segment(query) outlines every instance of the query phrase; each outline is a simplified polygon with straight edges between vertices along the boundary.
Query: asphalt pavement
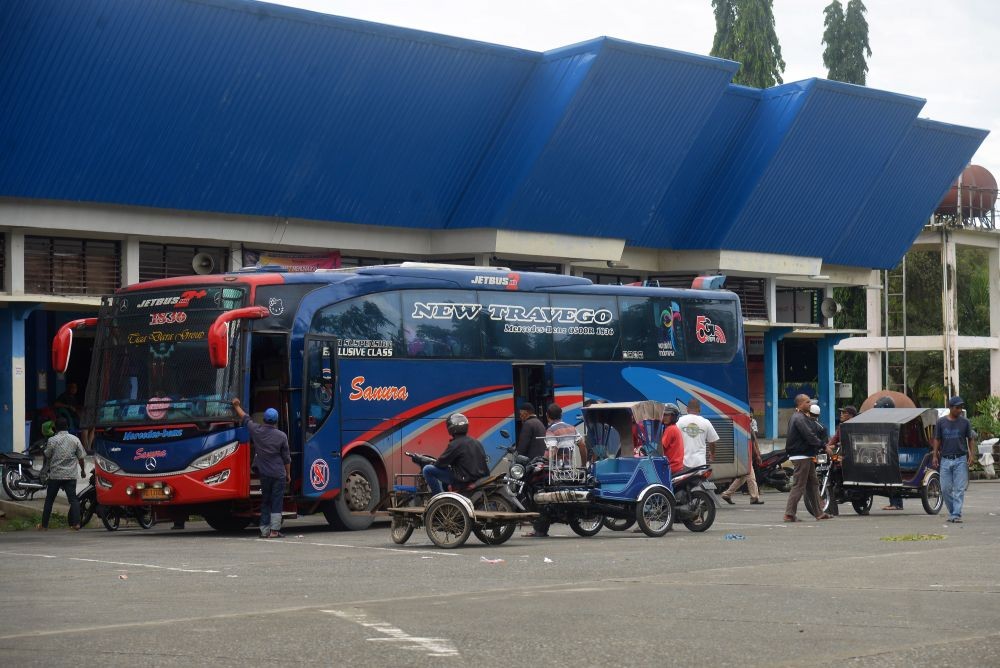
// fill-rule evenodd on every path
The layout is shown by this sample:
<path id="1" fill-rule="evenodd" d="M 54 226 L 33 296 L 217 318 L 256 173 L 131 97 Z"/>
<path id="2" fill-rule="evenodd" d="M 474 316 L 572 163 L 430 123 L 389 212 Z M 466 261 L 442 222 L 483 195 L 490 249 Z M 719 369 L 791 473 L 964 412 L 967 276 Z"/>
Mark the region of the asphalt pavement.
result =
<path id="1" fill-rule="evenodd" d="M 857 517 L 848 505 L 837 520 L 782 523 L 785 494 L 765 493 L 765 506 L 750 506 L 746 495 L 720 510 L 714 527 L 698 535 L 679 525 L 663 539 L 606 531 L 585 539 L 556 524 L 547 540 L 516 536 L 504 546 L 486 547 L 473 538 L 460 550 L 439 550 L 418 530 L 404 547 L 392 544 L 386 524 L 359 533 L 328 532 L 319 516 L 289 521 L 284 539 L 260 540 L 251 529 L 239 536 L 222 536 L 199 522 L 174 532 L 166 525 L 106 532 L 98 521 L 82 531 L 0 533 L 0 573 L 5 598 L 0 626 L 0 662 L 20 666 L 324 665 L 350 663 L 361 666 L 666 665 L 817 666 L 1000 665 L 1000 483 L 972 483 L 963 525 L 923 513 L 919 500 L 907 500 L 904 512 L 873 511 L 868 517 Z"/>

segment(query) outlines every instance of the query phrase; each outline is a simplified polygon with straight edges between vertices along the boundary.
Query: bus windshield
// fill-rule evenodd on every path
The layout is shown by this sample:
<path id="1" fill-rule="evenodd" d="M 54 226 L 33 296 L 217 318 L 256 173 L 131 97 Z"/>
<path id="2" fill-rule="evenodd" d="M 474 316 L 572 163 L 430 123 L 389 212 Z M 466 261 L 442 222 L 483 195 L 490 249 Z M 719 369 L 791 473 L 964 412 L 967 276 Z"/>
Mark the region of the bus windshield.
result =
<path id="1" fill-rule="evenodd" d="M 228 399 L 233 396 L 239 373 L 239 355 L 232 355 L 230 365 L 224 369 L 214 369 L 209 362 L 207 330 L 220 314 L 243 305 L 246 292 L 238 287 L 205 286 L 125 293 L 106 300 L 102 308 L 93 355 L 90 386 L 86 403 L 91 423 L 97 426 L 178 423 L 231 417 L 233 411 Z"/>

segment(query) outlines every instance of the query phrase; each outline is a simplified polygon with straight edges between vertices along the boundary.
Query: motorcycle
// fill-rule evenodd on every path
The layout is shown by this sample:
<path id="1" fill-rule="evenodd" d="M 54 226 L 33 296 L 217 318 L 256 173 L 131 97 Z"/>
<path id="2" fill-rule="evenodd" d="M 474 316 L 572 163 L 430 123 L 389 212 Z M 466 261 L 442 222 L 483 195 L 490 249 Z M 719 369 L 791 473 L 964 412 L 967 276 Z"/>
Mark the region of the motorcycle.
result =
<path id="1" fill-rule="evenodd" d="M 783 465 L 788 459 L 787 453 L 782 449 L 773 451 L 762 457 L 760 463 L 753 468 L 758 486 L 767 485 L 787 494 L 791 488 L 791 476 L 789 472 Z"/>
<path id="2" fill-rule="evenodd" d="M 105 527 L 109 531 L 118 531 L 122 520 L 128 521 L 133 520 L 143 529 L 150 529 L 156 522 L 155 515 L 151 506 L 102 506 L 98 512 Z"/>
<path id="3" fill-rule="evenodd" d="M 35 460 L 40 457 L 44 448 L 45 441 L 41 440 L 32 445 L 27 453 L 0 453 L 0 465 L 2 465 L 2 479 L 0 479 L 4 491 L 12 500 L 22 501 L 33 497 L 35 493 L 46 489 L 48 476 L 47 467 L 43 465 L 39 468 L 34 468 Z"/>

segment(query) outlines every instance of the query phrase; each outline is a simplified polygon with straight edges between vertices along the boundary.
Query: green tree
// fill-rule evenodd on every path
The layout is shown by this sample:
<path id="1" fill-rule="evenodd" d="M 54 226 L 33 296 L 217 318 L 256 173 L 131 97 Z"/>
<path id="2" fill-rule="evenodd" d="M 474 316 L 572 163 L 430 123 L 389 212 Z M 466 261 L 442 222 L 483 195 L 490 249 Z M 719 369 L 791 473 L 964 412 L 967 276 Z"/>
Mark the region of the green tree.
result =
<path id="1" fill-rule="evenodd" d="M 766 88 L 783 82 L 781 75 L 785 68 L 780 46 L 775 30 L 773 10 L 773 0 L 712 0 L 717 28 L 712 48 L 711 55 L 740 62 L 741 66 L 733 81 L 739 84 L 761 88 Z"/>
<path id="2" fill-rule="evenodd" d="M 846 15 L 840 0 L 834 0 L 824 10 L 824 32 L 822 42 L 825 46 L 823 57 L 824 64 L 828 69 L 828 79 L 861 85 L 865 85 L 868 70 L 867 59 L 872 55 L 868 35 L 868 24 L 865 16 L 866 8 L 862 0 L 849 0 Z"/>

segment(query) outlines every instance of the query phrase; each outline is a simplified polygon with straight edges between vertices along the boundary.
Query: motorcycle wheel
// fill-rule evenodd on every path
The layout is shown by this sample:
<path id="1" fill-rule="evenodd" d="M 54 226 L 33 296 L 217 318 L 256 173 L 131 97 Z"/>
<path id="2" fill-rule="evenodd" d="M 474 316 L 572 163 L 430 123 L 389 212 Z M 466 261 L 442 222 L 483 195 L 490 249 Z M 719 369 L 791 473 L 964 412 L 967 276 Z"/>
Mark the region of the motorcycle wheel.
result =
<path id="1" fill-rule="evenodd" d="M 472 531 L 481 542 L 488 545 L 499 545 L 504 543 L 512 537 L 517 528 L 517 522 L 508 522 L 504 523 L 490 523 L 480 526 L 473 526 Z M 514 511 L 509 502 L 502 496 L 495 494 L 486 496 L 484 504 L 478 510 L 509 513 Z"/>
<path id="2" fill-rule="evenodd" d="M 80 524 L 81 528 L 86 526 L 94 516 L 97 505 L 95 495 L 91 494 L 87 494 L 79 498 L 80 508 Z"/>
<path id="3" fill-rule="evenodd" d="M 20 483 L 23 478 L 22 474 L 15 468 L 5 468 L 2 479 L 2 487 L 7 496 L 13 500 L 20 501 L 27 499 L 29 495 L 29 491 L 21 488 Z"/>
<path id="4" fill-rule="evenodd" d="M 604 525 L 605 519 L 603 515 L 595 514 L 585 517 L 575 516 L 569 520 L 569 526 L 573 532 L 582 537 L 591 537 L 596 535 L 600 532 Z"/>
<path id="5" fill-rule="evenodd" d="M 939 513 L 943 504 L 943 498 L 941 490 L 940 479 L 938 474 L 934 474 L 920 490 L 921 501 L 925 511 L 928 514 L 935 515 Z"/>
<path id="6" fill-rule="evenodd" d="M 117 531 L 120 525 L 121 517 L 121 507 L 113 506 L 105 509 L 105 511 L 101 517 L 103 524 L 108 531 Z"/>
<path id="7" fill-rule="evenodd" d="M 619 518 L 605 517 L 603 520 L 603 526 L 613 531 L 626 531 L 634 525 L 636 520 L 633 518 Z"/>
<path id="8" fill-rule="evenodd" d="M 824 513 L 835 515 L 839 513 L 836 507 L 836 502 L 832 495 L 832 488 L 828 484 L 826 490 L 820 496 L 820 507 L 818 511 L 808 494 L 803 496 L 806 510 L 814 516 Z"/>
<path id="9" fill-rule="evenodd" d="M 690 518 L 683 520 L 685 527 L 692 532 L 703 532 L 710 528 L 714 522 L 716 514 L 716 507 L 711 497 L 708 493 L 699 490 L 691 493 L 691 504 L 695 509 Z"/>
<path id="10" fill-rule="evenodd" d="M 470 535 L 472 527 L 472 520 L 464 505 L 455 499 L 445 496 L 430 503 L 424 515 L 425 529 L 429 539 L 438 547 L 448 549 L 458 547 L 464 544 Z"/>
<path id="11" fill-rule="evenodd" d="M 853 508 L 858 515 L 867 515 L 870 513 L 873 503 L 873 495 L 866 495 L 858 499 L 852 499 L 851 502 Z"/>
<path id="12" fill-rule="evenodd" d="M 204 511 L 203 516 L 206 522 L 215 530 L 221 533 L 238 533 L 249 527 L 253 518 L 238 516 L 227 510 Z"/>
<path id="13" fill-rule="evenodd" d="M 137 522 L 142 529 L 150 529 L 155 523 L 155 515 L 151 506 L 143 506 L 135 509 L 134 514 Z"/>
<path id="14" fill-rule="evenodd" d="M 411 536 L 414 530 L 414 526 L 409 522 L 395 516 L 391 518 L 390 527 L 390 534 L 392 541 L 396 544 L 405 544 Z"/>
<path id="15" fill-rule="evenodd" d="M 636 504 L 636 521 L 639 527 L 648 537 L 660 537 L 669 532 L 672 527 L 674 518 L 674 503 L 668 490 L 661 486 L 654 486 L 641 497 Z"/>

